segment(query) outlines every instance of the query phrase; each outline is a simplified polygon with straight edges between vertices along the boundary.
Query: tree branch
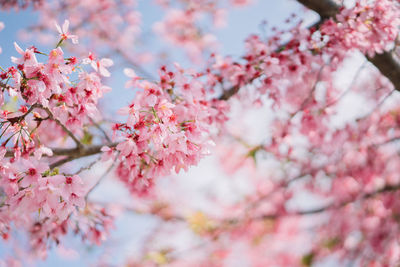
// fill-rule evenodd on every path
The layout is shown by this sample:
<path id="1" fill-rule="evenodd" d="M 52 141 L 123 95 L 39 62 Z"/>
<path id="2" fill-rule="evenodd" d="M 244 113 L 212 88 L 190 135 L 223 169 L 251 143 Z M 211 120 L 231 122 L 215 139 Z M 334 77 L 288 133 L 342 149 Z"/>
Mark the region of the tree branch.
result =
<path id="1" fill-rule="evenodd" d="M 391 81 L 395 88 L 395 90 L 400 91 L 400 64 L 399 60 L 393 52 L 385 52 L 382 54 L 376 54 L 373 58 L 367 57 L 368 60 L 377 67 L 378 70 Z"/>
<path id="2" fill-rule="evenodd" d="M 54 116 L 51 111 L 47 108 L 43 107 L 40 107 L 45 111 L 46 111 L 50 119 L 54 121 L 60 126 L 61 126 L 64 131 L 73 139 L 77 146 L 79 148 L 83 147 L 82 143 L 75 136 L 67 127 L 56 118 Z"/>
<path id="3" fill-rule="evenodd" d="M 0 82 L 0 86 L 1 88 L 5 88 L 6 89 L 10 87 L 10 86 L 2 82 Z"/>
<path id="4" fill-rule="evenodd" d="M 107 142 L 111 142 L 111 139 L 110 138 L 104 129 L 101 127 L 99 123 L 95 122 L 95 120 L 91 118 L 89 118 L 92 124 L 102 133 L 104 137 L 107 141 Z"/>
<path id="5" fill-rule="evenodd" d="M 103 146 L 114 147 L 119 143 L 110 143 L 108 144 L 104 144 L 91 146 L 87 147 L 67 148 L 62 148 L 52 149 L 53 151 L 53 155 L 56 156 L 67 156 L 67 157 L 55 162 L 49 166 L 51 167 L 49 168 L 54 168 L 76 159 L 93 155 L 100 153 Z"/>
<path id="6" fill-rule="evenodd" d="M 93 155 L 100 153 L 103 146 L 114 147 L 119 143 L 113 142 L 109 142 L 106 144 L 97 145 L 89 146 L 84 146 L 75 136 L 69 129 L 56 118 L 54 116 L 50 110 L 38 104 L 35 104 L 30 107 L 28 111 L 21 116 L 9 119 L 10 123 L 17 122 L 21 121 L 36 108 L 40 108 L 44 110 L 48 114 L 48 118 L 56 122 L 60 126 L 61 126 L 66 133 L 74 140 L 77 146 L 74 148 L 52 148 L 53 156 L 66 156 L 66 157 L 55 162 L 50 165 L 50 168 L 54 168 L 72 160 Z M 6 152 L 5 157 L 14 157 L 14 150 L 9 148 Z"/>
<path id="7" fill-rule="evenodd" d="M 241 87 L 237 85 L 235 86 L 234 86 L 229 89 L 224 91 L 223 93 L 219 98 L 219 100 L 227 100 L 238 92 L 240 88 Z"/>
<path id="8" fill-rule="evenodd" d="M 339 11 L 341 6 L 334 1 L 332 0 L 298 0 L 299 4 L 300 3 L 309 9 L 310 9 L 316 12 L 320 15 L 321 19 L 321 20 L 325 20 L 335 16 Z"/>
<path id="9" fill-rule="evenodd" d="M 54 168 L 59 166 L 65 163 L 76 159 L 85 157 L 90 156 L 101 153 L 101 149 L 103 146 L 114 147 L 119 143 L 114 142 L 114 143 L 103 144 L 99 145 L 88 146 L 80 148 L 76 147 L 77 148 L 54 148 L 50 149 L 53 151 L 53 156 L 65 156 L 67 157 L 62 159 L 58 161 L 57 161 L 50 165 L 50 168 Z M 15 152 L 11 149 L 6 151 L 5 157 L 13 157 Z"/>
<path id="10" fill-rule="evenodd" d="M 86 194 L 85 199 L 87 200 L 89 196 L 89 195 L 102 181 L 111 171 L 114 167 L 116 162 L 115 160 L 106 170 L 98 180 L 89 190 Z"/>
<path id="11" fill-rule="evenodd" d="M 75 148 L 56 148 L 52 149 L 53 153 L 53 155 L 58 156 L 70 156 L 76 158 L 80 157 L 84 157 L 96 154 L 100 152 L 102 147 L 105 146 L 111 147 L 115 147 L 118 143 L 114 142 L 115 143 L 110 143 L 106 144 L 96 145 L 85 147 L 81 149 Z"/>

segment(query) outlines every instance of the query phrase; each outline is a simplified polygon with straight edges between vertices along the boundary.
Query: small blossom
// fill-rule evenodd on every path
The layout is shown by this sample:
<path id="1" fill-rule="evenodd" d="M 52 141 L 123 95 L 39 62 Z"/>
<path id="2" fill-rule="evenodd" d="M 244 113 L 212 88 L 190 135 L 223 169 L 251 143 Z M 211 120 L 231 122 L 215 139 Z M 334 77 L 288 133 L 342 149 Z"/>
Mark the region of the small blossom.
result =
<path id="1" fill-rule="evenodd" d="M 55 26 L 60 35 L 61 40 L 64 40 L 71 39 L 72 43 L 74 44 L 78 44 L 78 38 L 76 35 L 72 35 L 68 32 L 69 26 L 69 20 L 65 20 L 62 26 L 62 29 L 60 26 L 57 22 L 55 22 Z"/>

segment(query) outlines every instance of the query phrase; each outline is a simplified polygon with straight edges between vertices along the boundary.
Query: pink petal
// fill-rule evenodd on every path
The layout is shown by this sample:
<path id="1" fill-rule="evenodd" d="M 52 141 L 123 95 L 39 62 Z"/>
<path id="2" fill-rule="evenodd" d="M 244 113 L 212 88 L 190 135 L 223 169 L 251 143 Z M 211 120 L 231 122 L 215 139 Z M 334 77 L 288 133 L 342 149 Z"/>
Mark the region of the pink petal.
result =
<path id="1" fill-rule="evenodd" d="M 56 22 L 54 22 L 56 28 L 59 33 L 62 34 L 63 33 L 58 23 Z"/>
<path id="2" fill-rule="evenodd" d="M 69 20 L 65 20 L 64 25 L 63 23 L 63 27 L 62 30 L 63 28 L 63 33 L 67 34 L 66 33 L 68 32 L 69 24 Z"/>

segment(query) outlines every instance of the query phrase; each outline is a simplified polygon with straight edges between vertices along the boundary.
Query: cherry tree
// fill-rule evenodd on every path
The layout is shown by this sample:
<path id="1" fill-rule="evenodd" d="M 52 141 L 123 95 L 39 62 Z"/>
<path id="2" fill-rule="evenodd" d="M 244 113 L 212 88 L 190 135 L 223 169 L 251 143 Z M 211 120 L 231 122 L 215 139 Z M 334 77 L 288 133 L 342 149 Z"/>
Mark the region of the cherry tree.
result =
<path id="1" fill-rule="evenodd" d="M 261 33 L 248 36 L 244 44 L 245 52 L 239 57 L 224 55 L 214 29 L 228 26 L 226 18 L 231 10 L 254 4 L 255 0 L 157 0 L 153 2 L 165 13 L 151 28 L 155 36 L 166 45 L 154 50 L 142 29 L 142 19 L 137 0 L 62 0 L 0 1 L 0 7 L 11 13 L 28 8 L 40 15 L 38 21 L 19 34 L 34 44 L 25 48 L 15 41 L 15 56 L 0 65 L 0 189 L 0 231 L 4 245 L 12 249 L 0 262 L 1 266 L 21 266 L 33 260 L 45 260 L 52 248 L 62 248 L 69 237 L 78 236 L 81 243 L 105 247 L 105 251 L 94 263 L 100 266 L 114 266 L 113 251 L 108 242 L 115 230 L 115 221 L 123 214 L 140 214 L 156 220 L 157 226 L 152 228 L 139 248 L 124 257 L 124 266 L 315 266 L 330 259 L 339 264 L 353 264 L 357 266 L 397 266 L 400 262 L 400 201 L 400 163 L 398 142 L 400 138 L 400 111 L 399 106 L 400 70 L 398 43 L 400 20 L 400 3 L 395 0 L 361 0 L 357 1 L 301 0 L 296 1 L 320 15 L 318 22 L 309 26 L 294 14 L 288 18 L 286 29 L 268 29 L 270 36 Z M 135 92 L 128 105 L 119 107 L 116 114 L 110 114 L 100 101 L 113 90 L 109 78 L 124 72 L 127 88 Z M 128 201 L 118 203 L 93 197 L 93 192 L 105 182 L 123 185 L 121 190 L 129 194 Z M 213 188 L 202 192 L 188 192 L 184 185 L 193 181 L 193 171 L 208 160 L 208 170 L 196 169 L 202 175 L 211 177 Z M 187 56 L 187 62 L 178 62 L 168 56 L 168 45 L 177 48 Z M 7 26 L 7 21 L 2 21 L 0 31 Z"/>

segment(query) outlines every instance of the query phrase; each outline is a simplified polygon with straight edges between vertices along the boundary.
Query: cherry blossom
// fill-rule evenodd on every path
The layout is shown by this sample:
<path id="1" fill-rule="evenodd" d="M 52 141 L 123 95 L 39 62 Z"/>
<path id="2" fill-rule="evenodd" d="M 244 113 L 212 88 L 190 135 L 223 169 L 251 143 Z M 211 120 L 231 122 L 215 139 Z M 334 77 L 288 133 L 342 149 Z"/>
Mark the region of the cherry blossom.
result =
<path id="1" fill-rule="evenodd" d="M 68 31 L 70 23 L 69 20 L 65 20 L 62 26 L 62 29 L 58 23 L 55 23 L 56 28 L 60 35 L 61 40 L 64 40 L 71 39 L 72 43 L 77 44 L 78 44 L 78 37 L 75 35 L 71 35 Z"/>
<path id="2" fill-rule="evenodd" d="M 23 265 L 30 260 L 45 259 L 55 246 L 62 250 L 71 236 L 78 236 L 83 244 L 104 246 L 106 252 L 99 257 L 98 265 L 116 264 L 106 255 L 117 255 L 118 246 L 108 246 L 118 212 L 155 219 L 157 225 L 149 230 L 140 248 L 125 257 L 125 264 L 131 266 L 230 266 L 239 263 L 248 266 L 310 266 L 333 260 L 339 264 L 352 263 L 361 266 L 395 266 L 400 260 L 398 196 L 400 188 L 398 146 L 400 132 L 397 55 L 400 20 L 400 5 L 394 0 L 357 1 L 352 5 L 331 1 L 326 2 L 298 1 L 321 13 L 321 21 L 308 29 L 294 14 L 287 19 L 287 30 L 266 29 L 271 35 L 252 34 L 245 39 L 243 55 L 230 56 L 218 51 L 216 29 L 223 26 L 231 6 L 243 7 L 256 1 L 160 0 L 155 2 L 164 15 L 150 28 L 163 39 L 186 53 L 191 60 L 184 64 L 157 64 L 157 75 L 147 71 L 149 58 L 161 59 L 159 51 L 148 52 L 141 31 L 141 14 L 136 0 L 94 0 L 86 1 L 65 0 L 59 1 L 0 1 L 0 7 L 6 9 L 24 7 L 33 2 L 41 20 L 31 28 L 31 33 L 52 46 L 47 48 L 27 47 L 14 43 L 15 52 L 6 66 L 0 66 L 0 234 L 10 251 L 0 265 Z M 115 204 L 99 188 L 111 185 L 122 185 L 127 201 Z M 105 98 L 112 88 L 123 85 L 134 93 L 128 98 L 121 94 L 124 103 L 121 107 Z M 110 78 L 124 74 L 127 78 L 117 85 L 111 85 Z M 354 72 L 348 69 L 356 60 L 362 61 Z M 116 114 L 105 112 L 106 103 L 115 108 Z M 55 23 L 56 35 L 52 21 L 64 21 L 62 27 Z M 75 46 L 68 45 L 69 38 Z"/>

